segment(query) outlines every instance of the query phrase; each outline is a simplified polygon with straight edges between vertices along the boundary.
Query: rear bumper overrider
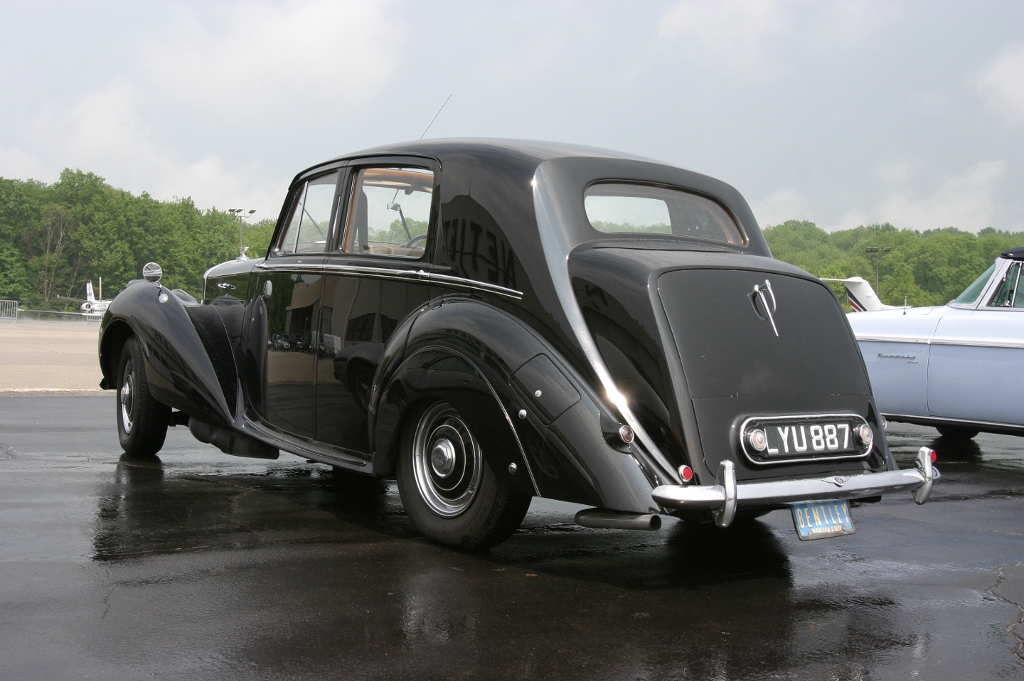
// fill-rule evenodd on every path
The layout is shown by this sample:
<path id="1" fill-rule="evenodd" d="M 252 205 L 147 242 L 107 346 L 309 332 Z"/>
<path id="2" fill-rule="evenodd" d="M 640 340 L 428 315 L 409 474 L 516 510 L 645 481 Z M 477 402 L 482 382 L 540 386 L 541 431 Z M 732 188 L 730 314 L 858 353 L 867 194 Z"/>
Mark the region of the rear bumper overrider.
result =
<path id="1" fill-rule="evenodd" d="M 916 468 L 842 476 L 836 475 L 823 478 L 786 480 L 767 482 L 737 483 L 733 461 L 722 461 L 719 468 L 716 484 L 703 486 L 663 485 L 654 489 L 652 495 L 655 501 L 666 510 L 684 510 L 711 511 L 717 526 L 725 528 L 731 524 L 738 509 L 820 500 L 834 500 L 864 498 L 908 491 L 912 492 L 916 503 L 923 505 L 929 498 L 933 482 L 941 477 L 938 469 L 932 466 L 931 450 L 922 446 L 917 455 Z"/>

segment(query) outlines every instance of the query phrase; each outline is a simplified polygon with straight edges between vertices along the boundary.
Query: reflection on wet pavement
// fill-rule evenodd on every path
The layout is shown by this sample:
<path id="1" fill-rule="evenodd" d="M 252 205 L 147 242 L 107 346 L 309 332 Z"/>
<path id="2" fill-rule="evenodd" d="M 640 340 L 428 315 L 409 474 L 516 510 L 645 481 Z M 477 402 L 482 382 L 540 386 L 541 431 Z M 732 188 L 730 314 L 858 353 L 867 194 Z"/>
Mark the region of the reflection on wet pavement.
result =
<path id="1" fill-rule="evenodd" d="M 910 466 L 918 446 L 934 446 L 944 478 L 931 503 L 918 508 L 908 496 L 854 509 L 857 534 L 839 539 L 800 543 L 788 515 L 780 511 L 725 531 L 668 520 L 660 532 L 593 531 L 571 523 L 576 506 L 536 499 L 523 527 L 508 542 L 486 553 L 456 553 L 419 538 L 405 517 L 394 485 L 373 483 L 289 456 L 274 462 L 231 459 L 173 430 L 161 458 L 141 460 L 121 456 L 106 430 L 89 430 L 86 417 L 108 417 L 106 401 L 79 397 L 61 446 L 27 423 L 33 410 L 53 408 L 58 398 L 35 398 L 23 412 L 0 412 L 0 598 L 0 676 L 11 678 L 135 678 L 152 674 L 164 678 L 389 678 L 746 679 L 1024 678 L 1010 626 L 1023 614 L 1014 601 L 1024 582 L 1024 503 L 1024 461 L 1016 438 L 980 435 L 975 442 L 945 442 L 929 429 L 891 424 L 889 438 L 901 466 Z"/>

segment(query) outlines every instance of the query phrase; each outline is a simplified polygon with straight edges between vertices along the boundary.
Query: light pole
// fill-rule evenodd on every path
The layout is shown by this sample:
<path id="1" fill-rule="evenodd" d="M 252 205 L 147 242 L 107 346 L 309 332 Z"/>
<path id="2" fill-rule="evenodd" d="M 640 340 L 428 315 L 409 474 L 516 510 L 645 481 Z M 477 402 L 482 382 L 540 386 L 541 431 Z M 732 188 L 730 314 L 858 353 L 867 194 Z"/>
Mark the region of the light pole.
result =
<path id="1" fill-rule="evenodd" d="M 243 246 L 243 231 L 244 221 L 252 216 L 257 211 L 254 209 L 235 208 L 226 210 L 226 212 L 231 213 L 239 219 L 239 254 L 236 260 L 244 260 L 248 259 L 245 253 L 247 251 L 247 247 Z"/>
<path id="2" fill-rule="evenodd" d="M 889 247 L 883 247 L 880 252 L 880 248 L 876 246 L 872 247 L 866 247 L 866 253 L 875 253 L 876 265 L 876 284 L 875 289 L 876 295 L 878 294 L 879 284 L 879 262 L 881 254 L 890 252 L 893 248 Z"/>

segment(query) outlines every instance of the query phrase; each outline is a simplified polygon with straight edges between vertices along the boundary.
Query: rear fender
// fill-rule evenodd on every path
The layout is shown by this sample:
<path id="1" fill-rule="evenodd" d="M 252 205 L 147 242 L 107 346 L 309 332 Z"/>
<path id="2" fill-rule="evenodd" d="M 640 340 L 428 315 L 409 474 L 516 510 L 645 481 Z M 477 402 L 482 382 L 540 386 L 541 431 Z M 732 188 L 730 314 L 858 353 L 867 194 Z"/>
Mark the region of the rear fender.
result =
<path id="1" fill-rule="evenodd" d="M 473 421 L 469 425 L 481 437 L 484 454 L 495 473 L 519 489 L 550 498 L 626 511 L 646 512 L 655 507 L 650 494 L 653 487 L 636 452 L 609 437 L 622 422 L 594 393 L 590 385 L 542 338 L 517 319 L 483 301 L 457 296 L 432 300 L 408 325 L 406 333 L 396 333 L 384 354 L 377 373 L 371 402 L 370 425 L 374 441 L 374 471 L 379 475 L 391 473 L 402 427 L 421 400 L 444 399 Z M 533 395 L 539 384 L 542 396 Z M 515 474 L 508 469 L 516 463 Z"/>
<path id="2" fill-rule="evenodd" d="M 216 308 L 188 302 L 161 285 L 141 281 L 131 285 L 116 297 L 110 305 L 101 330 L 100 359 L 106 387 L 116 387 L 117 357 L 112 356 L 116 348 L 123 347 L 128 328 L 139 340 L 142 348 L 151 393 L 159 401 L 205 422 L 226 427 L 231 427 L 237 399 L 237 372 L 226 330 Z"/>

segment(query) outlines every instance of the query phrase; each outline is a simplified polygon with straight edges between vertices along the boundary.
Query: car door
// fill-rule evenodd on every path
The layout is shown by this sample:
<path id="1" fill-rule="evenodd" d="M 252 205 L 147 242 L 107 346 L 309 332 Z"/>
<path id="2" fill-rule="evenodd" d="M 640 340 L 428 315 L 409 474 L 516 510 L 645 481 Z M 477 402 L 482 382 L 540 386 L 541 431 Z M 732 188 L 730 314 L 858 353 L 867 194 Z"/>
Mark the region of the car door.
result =
<path id="1" fill-rule="evenodd" d="M 374 375 L 385 347 L 398 325 L 412 312 L 429 299 L 427 241 L 434 238 L 427 227 L 436 222 L 436 167 L 422 159 L 399 159 L 353 161 L 344 184 L 343 219 L 339 219 L 339 239 L 323 264 L 325 273 L 316 368 L 316 439 L 366 459 L 370 453 L 367 412 Z"/>
<path id="2" fill-rule="evenodd" d="M 1007 266 L 999 283 L 987 299 L 974 310 L 947 308 L 932 339 L 928 378 L 928 412 L 931 417 L 1024 425 L 1024 413 L 1019 406 L 1024 403 L 1024 293 L 1017 289 L 1024 281 L 1021 262 L 1012 262 Z"/>
<path id="3" fill-rule="evenodd" d="M 335 170 L 309 178 L 294 190 L 285 225 L 265 262 L 258 269 L 256 292 L 259 299 L 253 309 L 249 336 L 260 335 L 262 348 L 262 395 L 250 400 L 260 417 L 272 427 L 297 436 L 312 438 L 314 433 L 316 327 L 318 323 L 320 297 L 323 285 L 323 266 L 326 249 L 336 211 L 339 171 Z"/>

